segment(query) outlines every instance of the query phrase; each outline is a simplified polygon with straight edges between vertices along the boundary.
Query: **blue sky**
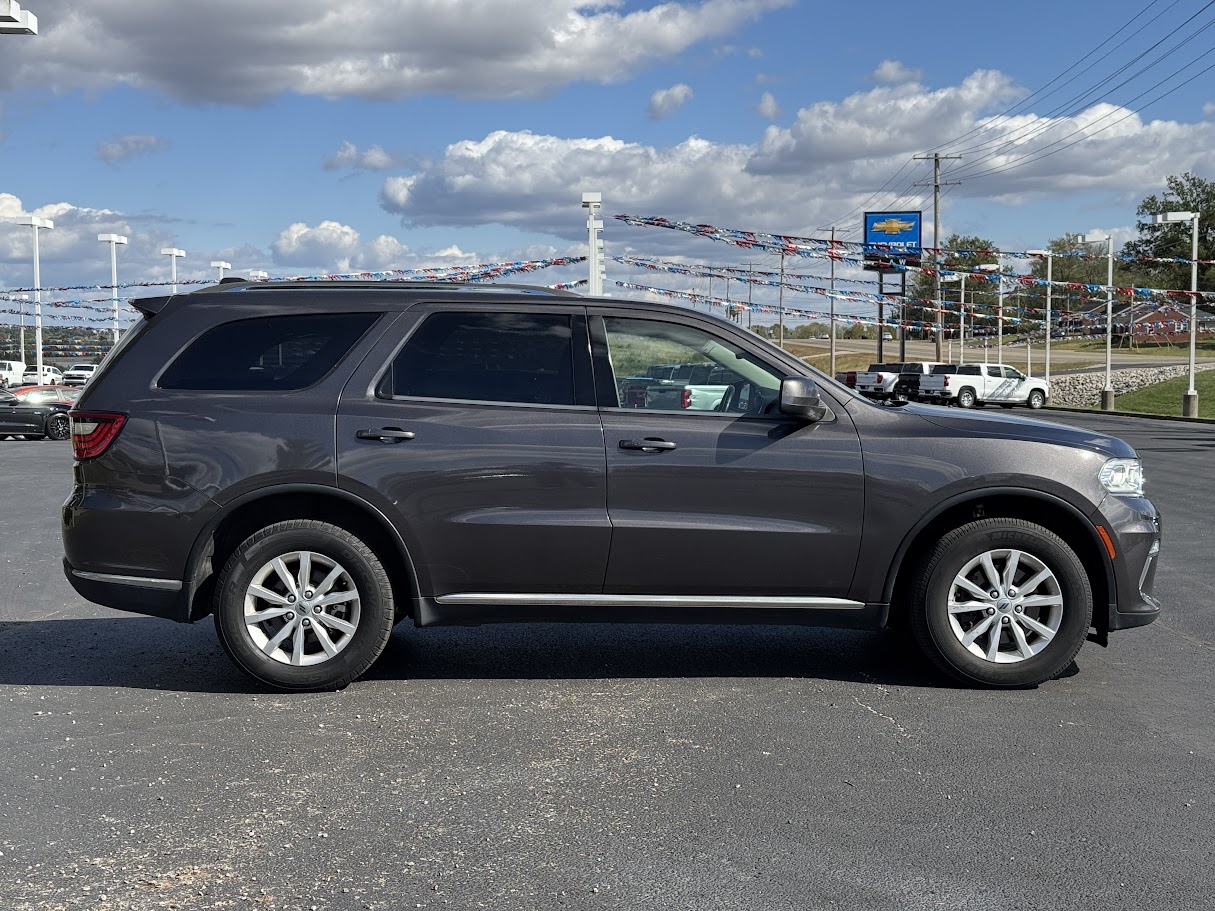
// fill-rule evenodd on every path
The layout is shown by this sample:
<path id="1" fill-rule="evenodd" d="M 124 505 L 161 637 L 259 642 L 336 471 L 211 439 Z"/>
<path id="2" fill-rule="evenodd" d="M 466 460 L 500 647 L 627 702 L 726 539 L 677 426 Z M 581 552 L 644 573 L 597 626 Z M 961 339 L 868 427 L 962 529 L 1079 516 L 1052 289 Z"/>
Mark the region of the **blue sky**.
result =
<path id="1" fill-rule="evenodd" d="M 1190 172 L 1215 180 L 1215 70 L 1199 73 L 1215 62 L 1215 6 L 1202 0 L 1049 3 L 1032 0 L 981 10 L 972 3 L 847 5 L 793 0 L 691 0 L 579 3 L 574 0 L 269 0 L 191 4 L 146 0 L 27 0 L 41 25 L 38 37 L 0 35 L 0 291 L 32 284 L 30 229 L 11 224 L 28 213 L 52 218 L 57 229 L 42 234 L 43 286 L 109 283 L 109 250 L 95 235 L 116 232 L 131 239 L 119 252 L 119 281 L 167 281 L 166 245 L 184 248 L 180 279 L 214 277 L 214 259 L 280 276 L 538 259 L 585 253 L 584 189 L 603 192 L 605 214 L 650 215 L 759 231 L 824 237 L 828 224 L 857 232 L 862 209 L 923 208 L 930 223 L 929 165 L 908 162 L 935 147 L 964 156 L 946 167 L 945 180 L 968 177 L 945 194 L 942 233 L 980 234 L 1011 251 L 1037 247 L 1067 232 L 1112 231 L 1118 243 L 1134 235 L 1135 207 L 1148 193 L 1163 193 L 1165 176 Z M 676 233 L 607 221 L 607 253 L 726 265 L 755 261 L 745 251 Z M 609 263 L 610 280 L 704 292 L 704 284 Z M 578 268 L 538 271 L 527 280 L 548 283 L 584 277 Z M 1017 161 L 1066 136 L 1084 140 L 1034 162 Z"/>

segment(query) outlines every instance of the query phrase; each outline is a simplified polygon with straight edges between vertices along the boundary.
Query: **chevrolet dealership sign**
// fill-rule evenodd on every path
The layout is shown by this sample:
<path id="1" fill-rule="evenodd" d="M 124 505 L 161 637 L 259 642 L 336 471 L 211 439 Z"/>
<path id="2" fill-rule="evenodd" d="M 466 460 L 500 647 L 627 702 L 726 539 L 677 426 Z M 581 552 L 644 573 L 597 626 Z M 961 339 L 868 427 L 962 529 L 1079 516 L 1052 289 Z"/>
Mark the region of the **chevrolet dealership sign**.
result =
<path id="1" fill-rule="evenodd" d="M 900 212 L 866 212 L 864 218 L 864 259 L 868 262 L 867 269 L 882 271 L 898 271 L 876 265 L 883 262 L 900 262 L 913 266 L 919 266 L 921 262 L 922 246 L 922 211 L 904 211 Z"/>

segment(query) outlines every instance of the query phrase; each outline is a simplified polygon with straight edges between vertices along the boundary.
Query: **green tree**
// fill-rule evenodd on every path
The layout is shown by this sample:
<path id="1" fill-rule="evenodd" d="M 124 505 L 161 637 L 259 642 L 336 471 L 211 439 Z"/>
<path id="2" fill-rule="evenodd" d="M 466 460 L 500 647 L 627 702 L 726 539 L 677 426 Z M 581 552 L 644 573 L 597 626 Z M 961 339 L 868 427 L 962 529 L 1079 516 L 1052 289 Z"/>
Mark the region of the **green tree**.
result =
<path id="1" fill-rule="evenodd" d="M 1105 285 L 1108 277 L 1108 262 L 1105 247 L 1101 244 L 1085 242 L 1083 234 L 1070 233 L 1048 241 L 1047 248 L 1052 254 L 1051 277 L 1055 283 Z M 1055 286 L 1052 292 L 1052 322 L 1056 324 L 1066 314 L 1087 311 L 1104 304 L 1105 294 L 1100 292 L 1095 294 L 1086 290 Z M 1123 287 L 1134 284 L 1132 269 L 1115 259 L 1114 286 Z M 1029 290 L 1027 306 L 1045 310 L 1045 288 L 1039 287 Z M 1045 257 L 1035 257 L 1031 263 L 1030 274 L 1039 279 L 1047 279 L 1047 262 Z"/>
<path id="2" fill-rule="evenodd" d="M 1166 191 L 1160 198 L 1153 194 L 1144 198 L 1137 210 L 1139 238 L 1126 243 L 1122 249 L 1122 255 L 1146 258 L 1178 258 L 1189 260 L 1192 255 L 1192 226 L 1188 222 L 1158 225 L 1153 222 L 1152 216 L 1172 211 L 1199 212 L 1199 260 L 1215 260 L 1215 182 L 1187 173 L 1166 178 Z M 1188 290 L 1191 286 L 1191 268 L 1189 264 L 1147 263 L 1133 263 L 1133 273 L 1139 278 L 1137 285 L 1157 288 Z M 1215 267 L 1199 265 L 1198 288 L 1203 291 L 1215 291 Z"/>
<path id="3" fill-rule="evenodd" d="M 941 258 L 942 270 L 977 273 L 980 265 L 996 263 L 996 257 L 992 254 L 974 251 L 988 251 L 996 249 L 995 244 L 989 239 L 977 236 L 963 236 L 955 233 L 949 236 L 942 246 Z M 966 286 L 967 321 L 968 331 L 977 326 L 989 325 L 993 328 L 998 299 L 994 283 L 984 282 L 976 276 L 968 276 Z M 945 329 L 954 329 L 958 324 L 958 302 L 960 294 L 960 282 L 942 283 L 942 299 L 945 303 L 942 319 Z M 934 285 L 933 276 L 916 272 L 913 279 L 909 280 L 907 294 L 912 298 L 929 300 L 933 298 Z M 936 314 L 919 304 L 913 304 L 908 309 L 908 317 L 915 321 L 936 322 Z M 971 314 L 982 315 L 978 323 L 971 323 Z M 932 332 L 917 333 L 925 338 L 932 338 Z"/>

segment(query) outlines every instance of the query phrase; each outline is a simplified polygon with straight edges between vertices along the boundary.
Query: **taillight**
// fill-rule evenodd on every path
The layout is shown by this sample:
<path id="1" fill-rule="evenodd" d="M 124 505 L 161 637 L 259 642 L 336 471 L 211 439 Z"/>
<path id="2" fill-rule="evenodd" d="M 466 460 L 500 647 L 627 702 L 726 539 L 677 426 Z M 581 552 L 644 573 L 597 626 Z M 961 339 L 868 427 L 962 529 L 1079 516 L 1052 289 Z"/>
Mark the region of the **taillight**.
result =
<path id="1" fill-rule="evenodd" d="M 681 397 L 681 406 L 684 410 L 690 408 L 692 394 L 690 389 L 686 388 L 682 390 Z"/>
<path id="2" fill-rule="evenodd" d="M 948 388 L 950 384 L 949 381 L 948 375 L 946 375 L 943 379 L 943 387 Z"/>
<path id="3" fill-rule="evenodd" d="M 125 423 L 127 415 L 119 413 L 73 411 L 68 412 L 72 423 L 71 433 L 75 460 L 85 460 L 95 458 L 103 454 L 115 439 Z"/>

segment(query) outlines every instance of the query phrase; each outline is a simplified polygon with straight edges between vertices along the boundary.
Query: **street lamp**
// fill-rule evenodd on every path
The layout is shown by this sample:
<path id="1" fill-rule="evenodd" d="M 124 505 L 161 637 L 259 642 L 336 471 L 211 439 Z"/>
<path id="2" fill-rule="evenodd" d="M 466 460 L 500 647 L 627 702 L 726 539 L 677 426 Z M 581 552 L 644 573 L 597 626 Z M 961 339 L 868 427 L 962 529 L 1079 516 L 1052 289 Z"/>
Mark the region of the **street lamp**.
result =
<path id="1" fill-rule="evenodd" d="M 994 264 L 979 264 L 978 271 L 997 274 L 999 278 L 997 317 L 997 328 L 998 344 L 997 363 L 1002 364 L 1002 332 L 1004 290 L 1002 266 L 999 262 Z M 984 347 L 986 348 L 986 341 Z"/>
<path id="2" fill-rule="evenodd" d="M 1114 408 L 1114 393 L 1112 385 L 1112 316 L 1113 294 L 1113 240 L 1112 235 L 1091 234 L 1085 236 L 1084 240 L 1088 243 L 1106 242 L 1108 263 L 1106 309 L 1106 384 L 1101 393 L 1101 408 L 1108 411 Z"/>
<path id="3" fill-rule="evenodd" d="M 947 283 L 960 282 L 959 313 L 959 364 L 964 363 L 964 304 L 965 286 L 967 273 L 954 273 L 949 275 L 940 274 L 940 283 Z M 941 311 L 937 322 L 943 331 L 944 322 L 943 301 L 938 301 Z M 952 350 L 950 356 L 952 361 Z"/>
<path id="4" fill-rule="evenodd" d="M 603 243 L 599 233 L 605 224 L 598 217 L 602 202 L 602 194 L 598 192 L 583 192 L 581 205 L 588 211 L 587 223 L 589 248 L 588 255 L 588 293 L 592 296 L 602 296 L 605 271 L 603 260 Z"/>
<path id="5" fill-rule="evenodd" d="M 19 302 L 20 324 L 20 353 L 18 360 L 24 364 L 26 355 L 26 343 L 24 315 L 25 304 L 29 301 L 29 294 L 18 294 Z"/>
<path id="6" fill-rule="evenodd" d="M 1157 224 L 1162 224 L 1191 221 L 1192 225 L 1191 296 L 1190 302 L 1189 337 L 1189 388 L 1183 399 L 1183 416 L 1188 417 L 1198 417 L 1198 395 L 1195 385 L 1195 364 L 1197 321 L 1198 279 L 1198 246 L 1199 212 L 1177 211 L 1155 215 L 1152 220 Z"/>
<path id="7" fill-rule="evenodd" d="M 213 267 L 218 268 L 219 272 L 219 281 L 222 282 L 224 277 L 224 270 L 232 268 L 230 263 L 220 260 L 222 261 L 211 261 L 210 265 Z"/>
<path id="8" fill-rule="evenodd" d="M 40 271 L 39 229 L 53 230 L 54 225 L 52 220 L 30 216 L 18 219 L 17 224 L 31 226 L 33 233 L 33 265 L 34 287 L 35 317 L 35 356 L 38 375 L 38 383 L 42 382 L 43 359 L 42 336 L 41 289 Z"/>
<path id="9" fill-rule="evenodd" d="M 0 0 L 0 34 L 10 34 L 37 35 L 37 17 L 32 13 L 21 9 L 20 4 L 12 0 Z"/>
<path id="10" fill-rule="evenodd" d="M 1051 268 L 1055 263 L 1055 258 L 1050 250 L 1024 250 L 1031 256 L 1045 256 L 1046 260 L 1046 387 L 1050 390 L 1051 382 L 1051 308 L 1052 300 L 1051 295 L 1055 287 L 1052 282 Z"/>
<path id="11" fill-rule="evenodd" d="M 113 313 L 113 329 L 114 343 L 117 343 L 119 336 L 119 310 L 118 287 L 116 265 L 116 245 L 127 245 L 129 239 L 125 236 L 110 233 L 110 234 L 97 234 L 98 241 L 108 243 L 110 247 L 111 261 L 111 278 Z"/>
<path id="12" fill-rule="evenodd" d="M 177 281 L 177 270 L 176 261 L 178 257 L 185 257 L 186 251 L 175 248 L 162 248 L 159 252 L 163 255 L 167 255 L 171 257 L 171 271 L 172 293 L 175 294 L 178 292 Z"/>

